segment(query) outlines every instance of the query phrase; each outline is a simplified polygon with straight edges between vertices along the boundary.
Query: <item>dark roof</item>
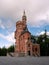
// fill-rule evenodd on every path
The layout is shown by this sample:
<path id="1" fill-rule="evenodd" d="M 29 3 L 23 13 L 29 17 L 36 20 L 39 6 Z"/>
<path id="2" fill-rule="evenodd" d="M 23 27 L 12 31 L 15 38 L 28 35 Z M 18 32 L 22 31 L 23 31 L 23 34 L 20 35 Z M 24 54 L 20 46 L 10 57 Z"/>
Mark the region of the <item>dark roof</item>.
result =
<path id="1" fill-rule="evenodd" d="M 30 35 L 30 32 L 28 31 L 23 31 L 21 34 L 21 35 L 28 32 Z"/>
<path id="2" fill-rule="evenodd" d="M 21 34 L 21 35 L 27 32 L 30 34 L 31 34 L 28 30 L 27 25 L 24 30 Z"/>

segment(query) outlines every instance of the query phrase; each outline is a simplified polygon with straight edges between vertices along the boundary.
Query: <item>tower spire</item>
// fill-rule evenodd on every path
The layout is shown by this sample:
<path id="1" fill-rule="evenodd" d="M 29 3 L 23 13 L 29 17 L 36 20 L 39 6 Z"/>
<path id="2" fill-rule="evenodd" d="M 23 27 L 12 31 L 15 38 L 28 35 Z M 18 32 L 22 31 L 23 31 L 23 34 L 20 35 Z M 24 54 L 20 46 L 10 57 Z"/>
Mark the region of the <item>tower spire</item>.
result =
<path id="1" fill-rule="evenodd" d="M 22 18 L 22 21 L 26 21 L 27 20 L 26 17 L 25 10 L 24 10 Z"/>
<path id="2" fill-rule="evenodd" d="M 25 16 L 25 9 L 23 15 Z"/>

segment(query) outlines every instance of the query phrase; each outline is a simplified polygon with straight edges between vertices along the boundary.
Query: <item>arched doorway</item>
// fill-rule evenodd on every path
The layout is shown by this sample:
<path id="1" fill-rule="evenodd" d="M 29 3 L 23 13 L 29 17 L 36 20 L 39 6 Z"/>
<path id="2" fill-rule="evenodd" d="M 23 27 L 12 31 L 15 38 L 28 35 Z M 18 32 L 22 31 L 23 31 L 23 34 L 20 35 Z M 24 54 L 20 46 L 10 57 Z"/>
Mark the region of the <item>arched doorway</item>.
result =
<path id="1" fill-rule="evenodd" d="M 31 55 L 29 50 L 28 53 L 29 57 Z"/>

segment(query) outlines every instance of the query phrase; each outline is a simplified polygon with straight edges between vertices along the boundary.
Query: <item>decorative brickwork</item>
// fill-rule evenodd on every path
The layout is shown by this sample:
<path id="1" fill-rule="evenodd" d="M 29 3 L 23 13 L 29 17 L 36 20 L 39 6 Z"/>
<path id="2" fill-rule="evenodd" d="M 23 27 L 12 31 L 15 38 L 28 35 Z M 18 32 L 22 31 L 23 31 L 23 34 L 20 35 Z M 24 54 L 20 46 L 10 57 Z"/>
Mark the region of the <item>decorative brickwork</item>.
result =
<path id="1" fill-rule="evenodd" d="M 22 21 L 17 21 L 16 24 L 15 39 L 16 39 L 15 46 L 15 55 L 18 56 L 29 56 L 27 55 L 32 56 L 40 56 L 40 45 L 36 43 L 35 45 L 31 40 L 31 33 L 29 32 L 26 24 L 27 18 L 25 14 L 25 10 L 22 17 Z"/>

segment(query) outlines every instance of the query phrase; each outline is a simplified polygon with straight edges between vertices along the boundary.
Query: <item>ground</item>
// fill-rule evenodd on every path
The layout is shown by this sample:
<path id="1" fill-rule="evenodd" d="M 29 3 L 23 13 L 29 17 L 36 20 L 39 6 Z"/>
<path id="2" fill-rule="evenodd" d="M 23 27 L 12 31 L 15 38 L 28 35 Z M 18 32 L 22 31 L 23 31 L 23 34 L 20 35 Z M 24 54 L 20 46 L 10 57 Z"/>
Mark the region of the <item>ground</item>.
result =
<path id="1" fill-rule="evenodd" d="M 0 57 L 0 65 L 49 65 L 49 57 L 31 57 L 27 56 L 29 57 Z"/>

